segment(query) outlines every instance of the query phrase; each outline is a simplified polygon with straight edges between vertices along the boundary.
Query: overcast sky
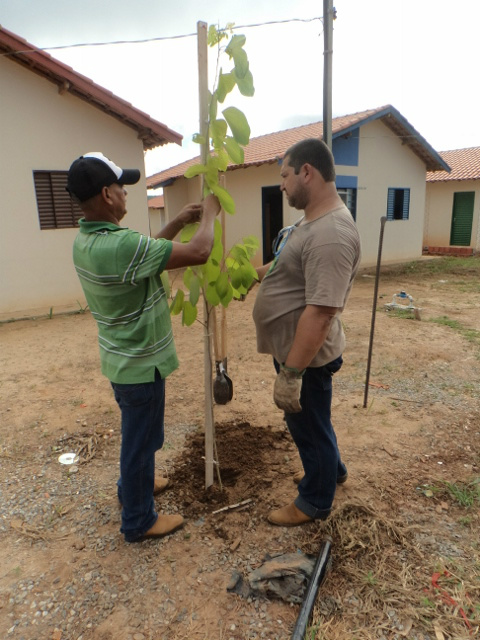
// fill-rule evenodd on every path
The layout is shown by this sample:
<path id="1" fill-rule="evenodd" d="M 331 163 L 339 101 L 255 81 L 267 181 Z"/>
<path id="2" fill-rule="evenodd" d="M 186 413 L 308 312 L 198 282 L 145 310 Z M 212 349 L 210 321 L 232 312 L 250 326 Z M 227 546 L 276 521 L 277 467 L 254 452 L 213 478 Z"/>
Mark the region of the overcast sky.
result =
<path id="1" fill-rule="evenodd" d="M 223 25 L 232 21 L 247 38 L 245 49 L 248 55 L 256 91 L 253 98 L 243 99 L 235 92 L 229 102 L 244 111 L 255 136 L 322 119 L 323 71 L 323 0 L 244 0 L 240 2 L 184 0 L 81 0 L 0 0 L 0 24 L 64 62 L 184 136 L 183 148 L 170 144 L 146 154 L 147 176 L 198 154 L 198 146 L 191 143 L 191 137 L 198 130 L 197 21 Z M 333 36 L 333 116 L 342 115 L 390 104 L 397 108 L 402 114 L 437 151 L 480 146 L 478 67 L 479 50 L 480 0 L 333 0 L 337 13 Z M 89 43 L 139 40 L 158 39 L 148 43 L 79 47 L 53 50 L 49 47 Z M 214 67 L 211 63 L 209 79 L 213 81 Z"/>

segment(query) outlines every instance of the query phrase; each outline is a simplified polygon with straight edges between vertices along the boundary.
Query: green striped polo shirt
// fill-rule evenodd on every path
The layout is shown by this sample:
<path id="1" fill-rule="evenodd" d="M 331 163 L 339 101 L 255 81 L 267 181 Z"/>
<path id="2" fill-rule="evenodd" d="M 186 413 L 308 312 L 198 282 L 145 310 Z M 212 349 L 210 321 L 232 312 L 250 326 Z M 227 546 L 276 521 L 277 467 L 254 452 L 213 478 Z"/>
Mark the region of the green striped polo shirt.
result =
<path id="1" fill-rule="evenodd" d="M 163 379 L 178 367 L 167 297 L 160 276 L 171 254 L 172 242 L 168 240 L 151 238 L 129 229 L 105 222 L 89 222 L 82 218 L 79 222 L 80 230 L 73 245 L 73 260 L 90 310 L 97 323 L 102 373 L 112 382 L 130 384 L 154 381 L 156 368 Z"/>

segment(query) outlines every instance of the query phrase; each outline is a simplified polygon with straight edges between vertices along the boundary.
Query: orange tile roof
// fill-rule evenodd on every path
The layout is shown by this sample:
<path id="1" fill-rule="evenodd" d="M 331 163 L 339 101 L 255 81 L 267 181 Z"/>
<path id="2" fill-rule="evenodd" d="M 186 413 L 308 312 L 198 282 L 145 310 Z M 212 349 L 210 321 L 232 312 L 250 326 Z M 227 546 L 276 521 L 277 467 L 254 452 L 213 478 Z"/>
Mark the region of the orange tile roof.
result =
<path id="1" fill-rule="evenodd" d="M 163 208 L 164 208 L 164 196 L 162 195 L 157 195 L 159 196 L 155 196 L 148 198 L 148 208 L 158 209 Z"/>
<path id="2" fill-rule="evenodd" d="M 440 155 L 444 160 L 452 169 L 450 173 L 443 171 L 427 173 L 427 182 L 434 182 L 456 180 L 473 180 L 480 179 L 480 146 L 470 148 L 446 151 L 440 152 Z"/>
<path id="3" fill-rule="evenodd" d="M 15 34 L 0 26 L 0 54 L 36 73 L 57 85 L 60 93 L 67 92 L 90 103 L 95 107 L 116 118 L 128 126 L 136 130 L 143 143 L 144 149 L 150 149 L 171 142 L 181 144 L 182 136 L 138 109 L 128 102 L 116 96 L 111 92 L 98 85 L 88 78 L 76 72 L 70 67 L 57 60 L 44 51 L 37 48 Z"/>
<path id="4" fill-rule="evenodd" d="M 448 169 L 448 166 L 439 155 L 396 109 L 390 105 L 381 107 L 334 118 L 332 122 L 332 138 L 340 137 L 373 120 L 379 119 L 395 133 L 424 161 L 427 168 L 433 170 Z M 273 164 L 281 158 L 288 147 L 302 139 L 313 137 L 321 138 L 323 134 L 323 122 L 317 122 L 252 138 L 245 150 L 244 163 L 240 165 L 230 164 L 227 170 L 233 170 L 250 166 L 258 166 L 264 164 Z M 153 175 L 147 178 L 147 188 L 154 188 L 160 186 L 164 186 L 182 176 L 188 167 L 200 162 L 200 155 L 187 161 Z"/>

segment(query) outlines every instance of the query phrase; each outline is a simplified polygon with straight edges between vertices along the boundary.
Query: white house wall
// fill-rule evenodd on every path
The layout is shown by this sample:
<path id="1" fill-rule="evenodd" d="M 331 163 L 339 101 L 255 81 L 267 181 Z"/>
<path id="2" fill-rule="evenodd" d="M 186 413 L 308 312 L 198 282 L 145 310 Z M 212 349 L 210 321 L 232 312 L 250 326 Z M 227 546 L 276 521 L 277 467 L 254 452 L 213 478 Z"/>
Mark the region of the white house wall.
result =
<path id="1" fill-rule="evenodd" d="M 429 182 L 426 187 L 426 213 L 424 234 L 425 238 L 425 246 L 434 247 L 449 247 L 453 206 L 454 194 L 462 192 L 475 192 L 471 240 L 470 247 L 480 252 L 480 186 L 479 181 L 453 181 Z"/>
<path id="2" fill-rule="evenodd" d="M 388 188 L 410 188 L 409 220 L 390 220 L 386 222 L 383 241 L 382 263 L 407 261 L 420 258 L 422 254 L 425 201 L 425 187 L 426 171 L 425 164 L 389 129 L 379 121 L 374 121 L 361 127 L 360 134 L 357 203 L 357 223 L 362 241 L 363 266 L 373 265 L 377 261 L 381 217 L 386 216 Z M 351 170 L 353 167 L 337 167 L 337 174 Z"/>
<path id="3" fill-rule="evenodd" d="M 72 244 L 78 229 L 40 230 L 33 177 L 33 170 L 67 170 L 75 158 L 89 151 L 101 151 L 121 166 L 141 169 L 142 176 L 139 184 L 129 188 L 127 225 L 148 234 L 148 219 L 145 183 L 143 145 L 135 131 L 85 102 L 66 93 L 61 96 L 54 84 L 4 57 L 0 57 L 0 75 L 2 86 L 0 101 L 0 134 L 2 142 L 0 156 L 0 199 L 3 231 L 0 240 L 0 316 L 18 316 L 25 312 L 45 313 L 51 308 L 78 307 L 77 302 L 85 304 L 81 288 L 72 263 Z"/>

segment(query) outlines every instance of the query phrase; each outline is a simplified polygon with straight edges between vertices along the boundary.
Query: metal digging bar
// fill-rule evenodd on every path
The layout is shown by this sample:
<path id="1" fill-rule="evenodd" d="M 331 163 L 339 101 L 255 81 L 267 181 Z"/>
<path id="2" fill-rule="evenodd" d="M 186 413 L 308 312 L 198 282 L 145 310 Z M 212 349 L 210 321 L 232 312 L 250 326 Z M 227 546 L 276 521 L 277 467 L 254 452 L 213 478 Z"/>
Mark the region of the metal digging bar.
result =
<path id="1" fill-rule="evenodd" d="M 323 542 L 313 570 L 309 584 L 303 600 L 302 604 L 292 636 L 290 640 L 304 640 L 306 630 L 313 608 L 319 588 L 324 581 L 330 556 L 332 541 L 330 538 L 325 538 Z"/>
<path id="2" fill-rule="evenodd" d="M 363 408 L 367 408 L 368 395 L 368 391 L 370 375 L 371 364 L 375 323 L 376 309 L 378 293 L 378 288 L 380 275 L 381 261 L 383 243 L 384 229 L 387 218 L 383 215 L 380 220 L 381 225 L 379 239 L 377 260 L 372 311 L 371 322 L 370 336 L 367 363 L 366 379 L 365 384 Z"/>

